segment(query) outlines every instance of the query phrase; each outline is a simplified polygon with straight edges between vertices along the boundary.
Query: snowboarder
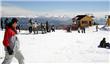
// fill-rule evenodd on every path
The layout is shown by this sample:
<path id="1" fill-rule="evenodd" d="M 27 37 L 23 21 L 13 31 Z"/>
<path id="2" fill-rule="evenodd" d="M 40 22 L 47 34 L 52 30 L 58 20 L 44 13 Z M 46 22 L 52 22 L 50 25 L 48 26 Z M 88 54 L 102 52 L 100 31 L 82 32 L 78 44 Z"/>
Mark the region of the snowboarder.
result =
<path id="1" fill-rule="evenodd" d="M 11 62 L 13 57 L 14 57 L 18 60 L 19 64 L 24 64 L 24 58 L 20 51 L 19 50 L 19 41 L 16 35 L 17 33 L 16 29 L 17 23 L 18 20 L 15 18 L 14 17 L 11 21 L 7 22 L 5 33 L 3 43 L 5 50 L 5 57 L 3 62 L 1 63 L 4 64 L 10 64 Z"/>
<path id="2" fill-rule="evenodd" d="M 106 48 L 110 48 L 110 43 L 106 43 L 106 38 L 102 38 L 104 39 L 101 41 L 99 46 L 97 47 Z"/>

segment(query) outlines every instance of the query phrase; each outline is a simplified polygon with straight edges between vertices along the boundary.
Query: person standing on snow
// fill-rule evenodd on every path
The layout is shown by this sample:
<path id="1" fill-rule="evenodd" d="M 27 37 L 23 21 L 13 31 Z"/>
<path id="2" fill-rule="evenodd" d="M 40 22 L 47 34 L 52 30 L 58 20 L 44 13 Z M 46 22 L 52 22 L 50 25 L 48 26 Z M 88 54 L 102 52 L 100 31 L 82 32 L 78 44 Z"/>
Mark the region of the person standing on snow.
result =
<path id="1" fill-rule="evenodd" d="M 78 33 L 80 33 L 80 27 L 78 27 Z"/>
<path id="2" fill-rule="evenodd" d="M 32 26 L 32 29 L 34 33 L 34 35 L 37 27 L 37 26 L 36 22 L 34 22 Z"/>
<path id="3" fill-rule="evenodd" d="M 6 18 L 4 22 L 5 26 L 5 30 L 6 29 L 6 25 L 7 25 L 8 18 Z"/>
<path id="4" fill-rule="evenodd" d="M 3 62 L 1 63 L 4 64 L 10 64 L 14 56 L 17 60 L 18 60 L 19 64 L 24 64 L 24 58 L 19 49 L 19 41 L 16 35 L 17 33 L 16 29 L 17 23 L 18 20 L 15 18 L 11 18 L 13 19 L 9 22 L 7 22 L 6 28 L 4 36 L 3 44 L 5 49 L 5 57 Z"/>
<path id="5" fill-rule="evenodd" d="M 29 32 L 31 35 L 32 31 L 32 19 L 30 19 L 29 22 L 28 27 L 29 25 Z"/>
<path id="6" fill-rule="evenodd" d="M 71 32 L 71 25 L 68 25 L 67 28 L 67 32 Z"/>
<path id="7" fill-rule="evenodd" d="M 53 24 L 51 27 L 52 32 L 55 32 L 55 26 Z"/>
<path id="8" fill-rule="evenodd" d="M 96 32 L 97 32 L 99 28 L 97 24 L 96 27 Z"/>
<path id="9" fill-rule="evenodd" d="M 85 26 L 83 26 L 81 27 L 82 33 L 86 33 L 85 30 Z"/>
<path id="10" fill-rule="evenodd" d="M 46 31 L 49 32 L 49 25 L 47 20 L 46 23 Z"/>
<path id="11" fill-rule="evenodd" d="M 3 21 L 1 17 L 1 28 L 3 31 Z"/>

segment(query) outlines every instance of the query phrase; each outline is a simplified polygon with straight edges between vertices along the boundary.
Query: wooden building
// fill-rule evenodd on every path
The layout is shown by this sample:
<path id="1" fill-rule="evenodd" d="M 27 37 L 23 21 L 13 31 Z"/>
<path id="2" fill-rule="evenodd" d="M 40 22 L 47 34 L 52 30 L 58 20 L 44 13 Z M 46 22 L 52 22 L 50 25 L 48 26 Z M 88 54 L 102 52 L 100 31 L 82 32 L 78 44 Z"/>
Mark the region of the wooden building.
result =
<path id="1" fill-rule="evenodd" d="M 106 26 L 110 26 L 110 15 L 108 15 L 106 24 L 108 25 Z"/>
<path id="2" fill-rule="evenodd" d="M 72 18 L 73 24 L 73 26 L 81 27 L 86 27 L 94 25 L 93 24 L 93 16 L 83 15 L 77 15 L 76 17 Z M 74 28 L 75 27 L 73 27 L 73 28 Z"/>

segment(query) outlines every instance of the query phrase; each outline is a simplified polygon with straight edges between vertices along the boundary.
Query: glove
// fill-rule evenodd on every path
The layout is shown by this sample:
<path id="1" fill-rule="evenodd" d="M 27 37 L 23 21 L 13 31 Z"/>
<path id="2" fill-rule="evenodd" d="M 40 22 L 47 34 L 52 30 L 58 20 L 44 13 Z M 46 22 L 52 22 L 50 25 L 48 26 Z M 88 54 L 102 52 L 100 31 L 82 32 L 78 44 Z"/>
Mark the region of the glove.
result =
<path id="1" fill-rule="evenodd" d="M 7 50 L 10 56 L 11 55 L 13 54 L 13 51 L 8 45 Z"/>

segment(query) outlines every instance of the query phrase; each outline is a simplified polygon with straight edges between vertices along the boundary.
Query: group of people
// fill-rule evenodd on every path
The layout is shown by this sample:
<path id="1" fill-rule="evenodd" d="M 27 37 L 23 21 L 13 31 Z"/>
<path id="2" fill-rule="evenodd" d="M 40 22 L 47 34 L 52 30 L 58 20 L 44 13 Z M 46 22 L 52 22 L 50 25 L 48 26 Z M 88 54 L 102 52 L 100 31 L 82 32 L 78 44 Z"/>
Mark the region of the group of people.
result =
<path id="1" fill-rule="evenodd" d="M 78 33 L 83 32 L 81 33 L 86 33 L 86 27 L 82 26 L 84 27 L 78 27 Z M 97 24 L 96 27 L 96 32 L 98 32 L 99 28 Z"/>
<path id="2" fill-rule="evenodd" d="M 32 19 L 30 19 L 28 24 L 29 28 L 29 33 L 33 33 L 31 32 L 33 31 L 35 35 L 37 30 L 37 35 L 39 31 L 42 31 L 42 34 L 44 34 L 48 32 L 52 32 L 50 31 L 55 32 L 55 26 L 54 25 L 50 26 L 48 23 L 48 20 L 45 24 L 32 21 Z"/>
<path id="3" fill-rule="evenodd" d="M 77 31 L 79 32 L 77 33 L 86 33 L 86 27 L 82 26 L 84 27 L 78 27 Z M 66 27 L 67 32 L 71 32 L 72 27 L 70 26 L 72 25 L 67 25 L 67 29 Z"/>

